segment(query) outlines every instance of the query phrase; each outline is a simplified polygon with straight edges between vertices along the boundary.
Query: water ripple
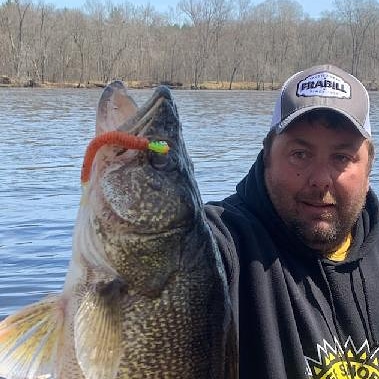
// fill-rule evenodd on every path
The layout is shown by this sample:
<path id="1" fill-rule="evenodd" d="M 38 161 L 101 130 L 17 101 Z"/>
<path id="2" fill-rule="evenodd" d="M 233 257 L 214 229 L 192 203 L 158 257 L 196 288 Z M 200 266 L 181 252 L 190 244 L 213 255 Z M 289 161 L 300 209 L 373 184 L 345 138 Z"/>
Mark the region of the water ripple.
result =
<path id="1" fill-rule="evenodd" d="M 0 286 L 0 319 L 25 305 L 37 301 L 50 292 L 59 292 L 62 287 L 71 253 L 72 233 L 80 198 L 80 171 L 85 147 L 94 134 L 96 106 L 101 90 L 0 89 L 0 103 L 2 111 L 2 135 L 0 141 L 1 158 L 0 163 Z M 182 121 L 184 137 L 195 167 L 195 172 L 204 201 L 220 199 L 233 192 L 236 184 L 247 172 L 262 146 L 262 141 L 268 129 L 277 92 L 231 91 L 173 91 Z M 372 96 L 372 125 L 378 125 L 379 109 L 379 95 L 375 92 Z M 147 100 L 153 90 L 131 91 L 140 105 Z M 372 184 L 377 190 L 379 178 L 379 171 L 376 162 L 372 174 Z M 374 139 L 379 140 L 379 131 L 374 129 Z"/>

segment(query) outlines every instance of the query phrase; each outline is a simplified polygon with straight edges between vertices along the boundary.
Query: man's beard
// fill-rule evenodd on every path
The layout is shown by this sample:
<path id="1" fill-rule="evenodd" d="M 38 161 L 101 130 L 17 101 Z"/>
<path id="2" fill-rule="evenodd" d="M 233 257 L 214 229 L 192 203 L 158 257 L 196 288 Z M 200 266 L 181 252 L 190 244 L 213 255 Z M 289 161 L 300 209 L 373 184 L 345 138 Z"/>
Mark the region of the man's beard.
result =
<path id="1" fill-rule="evenodd" d="M 333 212 L 327 210 L 320 216 L 318 221 L 307 220 L 302 218 L 300 214 L 295 210 L 283 206 L 286 201 L 282 196 L 279 198 L 275 190 L 271 195 L 274 205 L 290 232 L 295 234 L 305 245 L 317 251 L 321 254 L 325 254 L 330 253 L 338 249 L 352 231 L 365 204 L 365 195 L 360 199 L 356 198 L 349 203 L 340 202 L 334 196 L 329 193 L 323 194 L 317 193 L 296 196 L 296 201 L 300 202 L 305 201 L 322 201 L 329 204 L 333 204 L 335 208 Z"/>
<path id="2" fill-rule="evenodd" d="M 339 219 L 330 224 L 329 228 L 322 228 L 318 226 L 310 227 L 304 221 L 297 219 L 286 220 L 287 227 L 306 245 L 316 250 L 320 251 L 320 253 L 329 253 L 335 250 L 344 242 L 356 223 L 358 216 L 357 214 L 353 219 L 345 220 L 345 223 Z"/>

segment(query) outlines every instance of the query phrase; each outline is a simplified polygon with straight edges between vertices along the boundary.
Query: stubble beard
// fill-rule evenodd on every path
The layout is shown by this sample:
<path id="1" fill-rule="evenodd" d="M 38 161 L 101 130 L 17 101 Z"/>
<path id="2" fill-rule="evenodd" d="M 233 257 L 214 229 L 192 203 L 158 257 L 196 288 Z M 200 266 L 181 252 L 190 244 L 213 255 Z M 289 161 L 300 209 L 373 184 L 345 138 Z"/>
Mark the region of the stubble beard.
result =
<path id="1" fill-rule="evenodd" d="M 291 232 L 292 232 L 307 246 L 321 253 L 322 254 L 329 253 L 336 250 L 346 239 L 357 221 L 358 215 L 355 215 L 353 220 L 349 222 L 343 222 L 338 218 L 334 220 L 325 218 L 324 220 L 329 223 L 328 227 L 317 225 L 312 225 L 298 218 L 292 217 L 284 221 Z"/>
<path id="2" fill-rule="evenodd" d="M 298 193 L 293 197 L 284 192 L 282 183 L 275 183 L 269 175 L 265 177 L 266 187 L 272 203 L 276 211 L 287 227 L 290 233 L 292 233 L 296 236 L 308 247 L 322 255 L 326 255 L 338 249 L 352 231 L 364 206 L 366 199 L 366 192 L 363 191 L 347 201 L 346 200 L 337 198 L 329 192 L 325 193 L 315 190 L 305 193 Z M 304 201 L 312 203 L 321 200 L 334 205 L 334 211 L 325 211 L 318 220 L 310 220 L 303 217 L 296 205 Z"/>
<path id="3" fill-rule="evenodd" d="M 335 200 L 335 212 L 324 212 L 319 220 L 305 220 L 296 208 L 292 208 L 287 205 L 294 201 L 287 198 L 275 190 L 269 191 L 271 200 L 277 212 L 286 225 L 290 232 L 296 235 L 305 245 L 323 255 L 333 252 L 344 242 L 353 229 L 364 206 L 366 196 L 362 195 L 361 199 L 355 198 L 348 204 Z M 331 194 L 326 194 L 313 195 L 318 198 L 325 196 L 331 198 Z"/>

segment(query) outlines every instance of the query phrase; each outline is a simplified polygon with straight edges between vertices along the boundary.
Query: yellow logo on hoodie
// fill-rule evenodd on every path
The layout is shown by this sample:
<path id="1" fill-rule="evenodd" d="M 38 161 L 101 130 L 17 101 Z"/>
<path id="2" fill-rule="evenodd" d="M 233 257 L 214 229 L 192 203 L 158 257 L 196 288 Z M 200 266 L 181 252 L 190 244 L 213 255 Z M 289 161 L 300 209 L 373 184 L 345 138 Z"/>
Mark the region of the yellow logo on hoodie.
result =
<path id="1" fill-rule="evenodd" d="M 318 358 L 314 359 L 309 357 L 305 357 L 308 377 L 314 379 L 379 379 L 379 347 L 371 352 L 367 340 L 360 346 L 356 347 L 350 336 L 342 347 L 335 337 L 334 345 L 329 344 L 325 339 L 322 346 L 317 344 Z"/>

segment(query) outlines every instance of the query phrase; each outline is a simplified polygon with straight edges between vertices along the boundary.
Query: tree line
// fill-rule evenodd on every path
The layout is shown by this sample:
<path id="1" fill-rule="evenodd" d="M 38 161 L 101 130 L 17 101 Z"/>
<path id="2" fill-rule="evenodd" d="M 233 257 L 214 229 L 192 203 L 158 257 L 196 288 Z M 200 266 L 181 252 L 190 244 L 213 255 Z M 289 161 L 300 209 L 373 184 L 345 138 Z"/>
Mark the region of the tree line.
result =
<path id="1" fill-rule="evenodd" d="M 110 0 L 88 0 L 83 7 L 76 9 L 59 9 L 44 1 L 34 2 L 30 0 L 8 0 L 0 5 L 0 75 L 11 77 L 19 81 L 31 80 L 36 83 L 93 82 L 105 83 L 114 78 L 151 83 L 171 83 L 199 88 L 204 81 L 212 81 L 226 84 L 231 88 L 234 82 L 253 82 L 258 90 L 280 84 L 295 71 L 318 63 L 333 63 L 350 72 L 375 90 L 379 75 L 379 6 L 377 0 L 335 0 L 333 7 L 316 19 L 306 14 L 299 2 L 290 0 L 267 0 L 254 5 L 250 0 L 180 0 L 176 7 L 160 13 L 151 5 L 137 6 L 130 2 L 114 3 Z"/>

